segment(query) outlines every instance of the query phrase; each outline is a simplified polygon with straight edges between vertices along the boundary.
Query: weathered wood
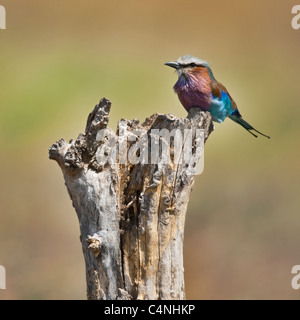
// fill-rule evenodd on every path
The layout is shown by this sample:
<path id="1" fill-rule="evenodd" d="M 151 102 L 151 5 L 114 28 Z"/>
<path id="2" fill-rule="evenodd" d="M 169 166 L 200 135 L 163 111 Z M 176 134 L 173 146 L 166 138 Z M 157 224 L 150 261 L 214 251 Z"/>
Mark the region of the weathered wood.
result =
<path id="1" fill-rule="evenodd" d="M 85 134 L 80 134 L 76 140 L 68 143 L 62 139 L 51 146 L 49 150 L 50 159 L 56 160 L 63 172 L 66 186 L 79 220 L 82 246 L 86 265 L 87 299 L 185 299 L 183 263 L 183 242 L 185 217 L 190 193 L 194 183 L 194 168 L 200 157 L 199 148 L 199 139 L 206 140 L 213 129 L 210 114 L 195 108 L 191 110 L 187 118 L 178 119 L 171 115 L 154 114 L 142 124 L 137 120 L 128 121 L 123 119 L 119 121 L 116 134 L 107 127 L 111 103 L 104 97 L 88 117 Z M 162 135 L 162 129 L 182 136 L 181 143 L 171 145 L 170 158 L 174 161 L 153 161 L 154 150 L 163 150 L 162 156 L 168 156 L 162 146 L 168 144 L 169 135 Z M 192 130 L 203 129 L 203 137 L 194 136 L 192 140 L 193 157 L 186 157 L 185 148 L 188 140 L 184 133 L 188 129 Z M 111 159 L 108 163 L 102 160 Z"/>

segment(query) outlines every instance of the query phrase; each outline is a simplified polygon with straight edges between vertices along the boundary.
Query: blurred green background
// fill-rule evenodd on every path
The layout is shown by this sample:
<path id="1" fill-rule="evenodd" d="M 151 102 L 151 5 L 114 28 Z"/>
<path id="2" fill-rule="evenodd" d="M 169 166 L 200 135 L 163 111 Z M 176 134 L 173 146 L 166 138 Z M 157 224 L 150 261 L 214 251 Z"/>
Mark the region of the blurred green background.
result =
<path id="1" fill-rule="evenodd" d="M 60 138 L 73 139 L 84 130 L 87 116 L 97 102 L 104 96 L 113 101 L 110 124 L 114 130 L 120 118 L 138 118 L 143 120 L 155 112 L 187 116 L 172 89 L 176 79 L 176 74 L 162 64 L 185 54 L 195 55 L 210 62 L 216 78 L 225 85 L 237 103 L 244 118 L 258 129 L 271 136 L 271 140 L 263 138 L 255 139 L 242 128 L 228 120 L 221 125 L 217 124 L 206 145 L 204 173 L 196 178 L 187 214 L 184 255 L 187 299 L 299 299 L 300 292 L 291 288 L 291 267 L 300 263 L 300 218 L 299 113 L 300 32 L 291 28 L 291 7 L 299 2 L 286 0 L 208 1 L 200 0 L 104 1 L 89 0 L 16 1 L 0 0 L 7 13 L 7 30 L 0 30 L 0 144 L 1 148 L 0 223 L 0 264 L 5 266 L 7 274 L 7 290 L 0 290 L 0 299 L 85 299 L 85 273 L 77 218 L 65 188 L 61 170 L 55 162 L 48 159 L 48 147 Z"/>

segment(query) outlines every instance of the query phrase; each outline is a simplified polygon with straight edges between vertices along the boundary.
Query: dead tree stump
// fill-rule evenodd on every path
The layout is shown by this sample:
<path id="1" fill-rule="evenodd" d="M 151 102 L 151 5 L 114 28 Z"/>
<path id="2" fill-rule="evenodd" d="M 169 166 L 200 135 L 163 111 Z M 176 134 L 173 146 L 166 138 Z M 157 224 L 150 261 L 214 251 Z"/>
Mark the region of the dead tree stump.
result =
<path id="1" fill-rule="evenodd" d="M 62 139 L 51 146 L 49 150 L 50 159 L 56 160 L 62 170 L 66 186 L 79 220 L 82 246 L 86 267 L 87 299 L 153 299 L 185 299 L 183 259 L 183 245 L 185 217 L 189 198 L 194 183 L 195 167 L 203 151 L 204 142 L 212 131 L 213 127 L 210 114 L 197 108 L 192 109 L 186 118 L 178 119 L 171 115 L 154 114 L 142 124 L 137 120 L 119 120 L 117 134 L 107 127 L 111 105 L 110 101 L 103 98 L 88 117 L 85 134 L 80 134 L 76 140 L 68 143 Z M 186 151 L 187 141 L 192 143 L 188 157 Z M 203 136 L 195 135 L 196 130 L 201 131 Z"/>

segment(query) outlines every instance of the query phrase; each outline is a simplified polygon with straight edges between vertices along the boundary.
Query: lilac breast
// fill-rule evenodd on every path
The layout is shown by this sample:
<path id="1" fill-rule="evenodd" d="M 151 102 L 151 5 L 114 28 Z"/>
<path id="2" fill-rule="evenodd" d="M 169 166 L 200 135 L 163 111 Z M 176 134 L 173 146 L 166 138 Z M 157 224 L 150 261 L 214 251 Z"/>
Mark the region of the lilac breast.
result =
<path id="1" fill-rule="evenodd" d="M 212 97 L 210 87 L 205 78 L 200 79 L 195 77 L 189 76 L 190 77 L 181 76 L 174 86 L 174 90 L 178 95 L 179 100 L 187 111 L 192 107 L 198 107 L 205 111 L 209 111 L 210 106 Z"/>

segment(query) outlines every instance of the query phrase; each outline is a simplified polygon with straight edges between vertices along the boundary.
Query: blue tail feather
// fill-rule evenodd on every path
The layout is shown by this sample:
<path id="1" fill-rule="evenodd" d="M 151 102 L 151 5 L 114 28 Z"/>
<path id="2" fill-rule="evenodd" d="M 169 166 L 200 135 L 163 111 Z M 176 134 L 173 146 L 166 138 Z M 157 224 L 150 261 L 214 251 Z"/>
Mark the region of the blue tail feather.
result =
<path id="1" fill-rule="evenodd" d="M 251 130 L 252 130 L 258 133 L 263 136 L 268 137 L 266 138 L 270 139 L 270 137 L 266 135 L 252 127 L 249 123 L 242 119 L 243 118 L 239 115 L 241 114 L 237 115 L 233 113 L 228 117 L 232 120 L 240 125 L 244 128 L 251 134 L 255 137 L 257 138 L 257 135 L 252 132 Z"/>

